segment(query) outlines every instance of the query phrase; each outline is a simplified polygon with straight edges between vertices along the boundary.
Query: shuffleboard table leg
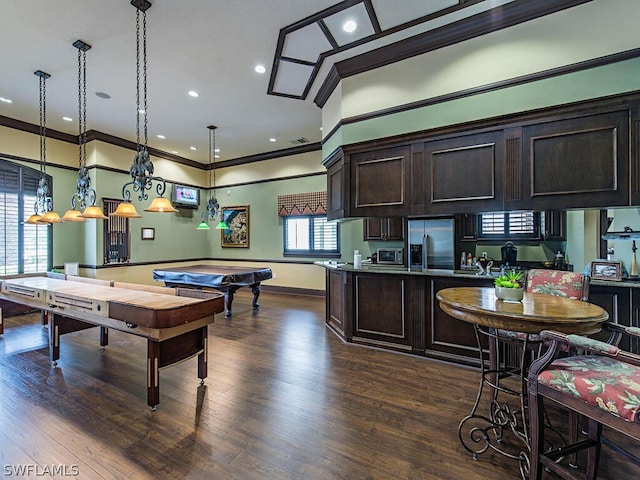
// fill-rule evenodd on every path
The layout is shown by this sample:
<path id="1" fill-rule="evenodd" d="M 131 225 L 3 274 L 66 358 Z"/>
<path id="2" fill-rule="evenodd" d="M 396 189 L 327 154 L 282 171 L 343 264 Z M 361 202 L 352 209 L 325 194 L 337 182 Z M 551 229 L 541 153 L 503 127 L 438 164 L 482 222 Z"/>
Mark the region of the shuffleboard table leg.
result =
<path id="1" fill-rule="evenodd" d="M 208 374 L 207 364 L 208 352 L 208 330 L 207 326 L 203 326 L 200 330 L 202 342 L 203 350 L 198 356 L 198 378 L 201 380 L 200 384 L 203 385 L 204 381 Z"/>
<path id="2" fill-rule="evenodd" d="M 56 314 L 49 314 L 49 326 L 48 330 L 49 336 L 49 346 L 50 360 L 55 367 L 60 357 L 60 340 L 58 320 Z"/>
<path id="3" fill-rule="evenodd" d="M 101 326 L 100 329 L 100 346 L 104 348 L 108 345 L 109 333 L 109 332 L 108 328 Z"/>
<path id="4" fill-rule="evenodd" d="M 148 400 L 148 404 L 154 411 L 159 403 L 159 372 L 160 350 L 160 343 L 152 340 L 148 339 L 147 370 L 147 377 L 148 383 L 147 388 Z"/>

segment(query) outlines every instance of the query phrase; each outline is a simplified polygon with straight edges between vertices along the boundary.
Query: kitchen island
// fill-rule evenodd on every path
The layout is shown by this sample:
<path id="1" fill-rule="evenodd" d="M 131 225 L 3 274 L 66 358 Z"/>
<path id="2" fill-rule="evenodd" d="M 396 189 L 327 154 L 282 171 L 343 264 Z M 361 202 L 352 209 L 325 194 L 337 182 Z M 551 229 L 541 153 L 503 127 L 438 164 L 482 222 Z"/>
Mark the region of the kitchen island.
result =
<path id="1" fill-rule="evenodd" d="M 345 341 L 389 349 L 466 365 L 479 366 L 476 340 L 473 326 L 455 319 L 441 310 L 435 296 L 440 289 L 455 287 L 493 287 L 494 277 L 489 275 L 479 275 L 473 270 L 411 270 L 403 266 L 369 265 L 365 264 L 358 270 L 350 264 L 333 264 L 329 262 L 315 262 L 318 266 L 325 268 L 326 288 L 326 325 Z M 611 321 L 636 327 L 640 318 L 640 281 L 629 281 L 617 282 L 592 280 L 589 301 L 603 307 L 609 314 Z M 621 346 L 637 352 L 640 348 L 639 344 Z"/>

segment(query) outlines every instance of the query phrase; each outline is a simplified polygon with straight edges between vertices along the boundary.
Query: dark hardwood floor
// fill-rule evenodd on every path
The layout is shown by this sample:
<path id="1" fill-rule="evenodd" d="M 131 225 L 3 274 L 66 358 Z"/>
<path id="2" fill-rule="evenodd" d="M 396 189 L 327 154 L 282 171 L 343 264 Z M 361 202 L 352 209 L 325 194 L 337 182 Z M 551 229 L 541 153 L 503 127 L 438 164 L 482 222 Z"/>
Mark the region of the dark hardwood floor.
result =
<path id="1" fill-rule="evenodd" d="M 38 314 L 5 318 L 5 334 L 0 337 L 0 461 L 2 478 L 181 479 L 329 480 L 334 479 L 412 480 L 435 479 L 463 480 L 520 478 L 516 463 L 489 452 L 475 461 L 460 445 L 456 425 L 469 412 L 475 397 L 479 372 L 423 358 L 343 343 L 324 326 L 324 298 L 262 293 L 260 312 L 252 313 L 250 292 L 238 291 L 232 320 L 219 316 L 209 330 L 209 375 L 204 386 L 199 386 L 195 358 L 161 371 L 159 407 L 154 413 L 146 405 L 145 340 L 112 330 L 106 350 L 99 348 L 97 328 L 62 336 L 61 359 L 56 369 L 48 362 L 47 330 L 40 325 Z M 640 469 L 604 450 L 600 479 L 640 479 Z"/>

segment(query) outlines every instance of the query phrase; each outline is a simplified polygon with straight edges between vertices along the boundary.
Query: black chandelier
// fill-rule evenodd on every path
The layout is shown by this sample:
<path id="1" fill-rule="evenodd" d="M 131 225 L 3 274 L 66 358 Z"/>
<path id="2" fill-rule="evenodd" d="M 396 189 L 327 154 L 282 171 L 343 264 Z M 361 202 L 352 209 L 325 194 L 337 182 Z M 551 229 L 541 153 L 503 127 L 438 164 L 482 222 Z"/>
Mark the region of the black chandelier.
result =
<path id="1" fill-rule="evenodd" d="M 76 182 L 77 191 L 72 195 L 71 202 L 71 209 L 66 211 L 62 218 L 62 222 L 83 222 L 86 218 L 103 219 L 107 219 L 100 208 L 95 205 L 96 197 L 96 190 L 90 187 L 91 181 L 86 164 L 86 104 L 87 100 L 86 91 L 86 52 L 92 47 L 81 40 L 78 40 L 72 44 L 78 51 L 78 117 L 79 133 L 78 137 L 79 149 L 79 162 L 78 178 Z"/>
<path id="2" fill-rule="evenodd" d="M 136 152 L 129 173 L 132 180 L 124 184 L 122 190 L 123 203 L 119 204 L 115 212 L 109 214 L 112 216 L 130 218 L 139 218 L 140 216 L 131 202 L 132 192 L 138 193 L 138 200 L 143 201 L 148 199 L 147 191 L 152 189 L 153 182 L 157 182 L 155 187 L 158 197 L 154 199 L 149 207 L 143 210 L 149 212 L 177 212 L 168 199 L 163 196 L 166 190 L 166 182 L 161 176 L 154 176 L 154 167 L 149 154 L 147 145 L 148 141 L 148 114 L 147 91 L 146 12 L 152 5 L 148 0 L 131 0 L 130 4 L 136 8 L 136 78 L 137 82 L 136 89 Z M 140 115 L 144 116 L 143 134 L 144 143 L 140 144 Z M 142 111 L 140 106 L 141 80 L 140 75 L 141 61 L 142 59 L 142 88 L 143 102 Z M 142 17 L 142 38 L 140 33 L 141 15 Z"/>
<path id="3" fill-rule="evenodd" d="M 26 223 L 32 224 L 53 223 L 59 223 L 60 219 L 59 214 L 53 210 L 53 200 L 50 194 L 50 188 L 46 176 L 46 81 L 51 75 L 38 69 L 34 74 L 39 78 L 39 126 L 40 148 L 40 171 L 41 177 L 38 183 L 34 205 L 34 214 L 30 216 Z"/>

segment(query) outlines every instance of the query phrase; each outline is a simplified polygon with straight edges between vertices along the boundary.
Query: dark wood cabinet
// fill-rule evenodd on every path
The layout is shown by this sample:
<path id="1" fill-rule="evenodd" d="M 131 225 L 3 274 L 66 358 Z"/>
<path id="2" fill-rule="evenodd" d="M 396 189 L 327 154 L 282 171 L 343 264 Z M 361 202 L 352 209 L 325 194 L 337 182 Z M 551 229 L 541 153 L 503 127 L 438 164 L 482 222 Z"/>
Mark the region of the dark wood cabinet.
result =
<path id="1" fill-rule="evenodd" d="M 350 155 L 351 183 L 350 199 L 352 199 L 351 214 L 356 217 L 379 216 L 401 216 L 410 214 L 409 193 L 409 170 L 410 146 L 405 146 L 354 154 Z"/>
<path id="2" fill-rule="evenodd" d="M 639 326 L 640 298 L 640 289 L 622 286 L 596 285 L 592 284 L 590 287 L 589 302 L 593 303 L 602 307 L 609 313 L 609 321 L 622 325 L 637 327 Z M 640 353 L 640 343 L 637 338 L 633 338 L 625 337 L 620 345 L 622 349 L 636 353 Z M 597 334 L 592 336 L 603 341 L 607 340 L 606 334 Z"/>
<path id="3" fill-rule="evenodd" d="M 382 241 L 395 240 L 400 241 L 404 240 L 404 221 L 402 217 L 369 217 L 364 219 L 363 226 L 363 237 L 365 241 Z"/>
<path id="4" fill-rule="evenodd" d="M 541 235 L 543 240 L 552 241 L 562 241 L 566 240 L 566 212 L 562 211 L 556 211 L 548 210 L 541 213 Z"/>
<path id="5" fill-rule="evenodd" d="M 341 336 L 347 340 L 350 340 L 352 336 L 352 328 L 351 295 L 348 295 L 351 281 L 350 275 L 346 272 L 326 269 L 326 294 L 325 298 L 326 304 L 326 323 Z"/>
<path id="6" fill-rule="evenodd" d="M 476 337 L 473 325 L 453 318 L 440 309 L 437 301 L 433 301 L 426 316 L 425 333 L 425 355 L 465 364 L 478 365 L 480 361 Z M 493 285 L 493 278 L 484 278 L 472 279 L 444 277 L 427 277 L 429 297 L 433 300 L 440 289 L 455 287 L 486 286 Z"/>
<path id="7" fill-rule="evenodd" d="M 559 120 L 527 126 L 522 129 L 522 173 L 520 187 L 522 191 L 520 208 L 542 210 L 557 208 L 560 204 L 563 209 L 623 206 L 629 205 L 629 110 Z"/>
<path id="8" fill-rule="evenodd" d="M 462 212 L 471 213 L 503 209 L 503 182 L 504 150 L 503 131 L 499 131 L 454 137 L 426 143 L 424 149 L 423 190 L 428 197 L 423 200 L 426 207 L 425 214 L 453 214 Z"/>
<path id="9" fill-rule="evenodd" d="M 344 218 L 349 216 L 348 203 L 349 188 L 348 183 L 348 170 L 345 166 L 345 158 L 341 150 L 327 159 L 324 164 L 327 170 L 327 220 L 334 220 Z"/>
<path id="10" fill-rule="evenodd" d="M 410 297 L 412 293 L 415 279 L 409 276 L 356 273 L 354 277 L 354 293 L 355 303 L 353 331 L 353 341 L 363 340 L 367 342 L 381 343 L 405 350 L 411 350 L 413 345 L 413 320 Z"/>
<path id="11" fill-rule="evenodd" d="M 478 225 L 478 216 L 475 214 L 463 214 L 456 217 L 456 225 L 458 228 L 458 238 L 462 241 L 477 241 Z"/>

